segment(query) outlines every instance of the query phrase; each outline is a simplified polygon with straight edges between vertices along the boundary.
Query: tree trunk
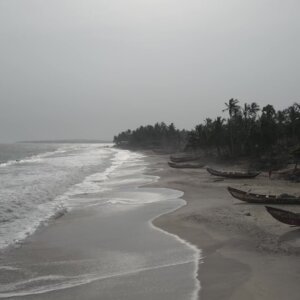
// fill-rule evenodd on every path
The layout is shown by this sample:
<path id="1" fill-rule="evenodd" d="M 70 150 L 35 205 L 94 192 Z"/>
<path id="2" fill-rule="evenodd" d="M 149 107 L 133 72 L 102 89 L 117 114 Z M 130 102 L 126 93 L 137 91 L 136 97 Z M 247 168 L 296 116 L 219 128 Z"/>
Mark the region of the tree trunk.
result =
<path id="1" fill-rule="evenodd" d="M 230 143 L 231 157 L 233 157 L 234 153 L 233 137 L 232 132 L 232 124 L 230 124 Z"/>

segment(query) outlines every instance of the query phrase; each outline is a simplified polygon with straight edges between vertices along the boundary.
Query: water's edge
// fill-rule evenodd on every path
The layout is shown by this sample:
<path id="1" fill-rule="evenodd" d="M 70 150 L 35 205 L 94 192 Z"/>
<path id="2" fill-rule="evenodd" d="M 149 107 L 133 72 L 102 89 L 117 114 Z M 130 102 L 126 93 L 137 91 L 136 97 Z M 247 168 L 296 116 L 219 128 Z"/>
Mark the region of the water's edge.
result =
<path id="1" fill-rule="evenodd" d="M 202 257 L 201 249 L 189 242 L 190 241 L 185 240 L 177 235 L 169 232 L 155 225 L 153 222 L 157 219 L 163 216 L 166 217 L 171 213 L 178 210 L 187 205 L 187 203 L 184 199 L 180 198 L 185 194 L 182 191 L 183 195 L 178 199 L 182 199 L 183 203 L 182 205 L 171 210 L 165 213 L 163 213 L 155 217 L 151 220 L 149 222 L 151 227 L 162 232 L 167 235 L 171 236 L 180 242 L 186 245 L 192 249 L 195 253 L 194 261 L 195 259 L 194 268 L 194 273 L 195 287 L 196 285 L 195 291 L 194 291 L 192 296 L 192 300 L 197 300 L 201 287 L 201 286 L 200 282 L 198 278 L 199 262 L 201 261 Z M 171 189 L 169 190 L 173 190 L 175 189 Z"/>
<path id="2" fill-rule="evenodd" d="M 188 299 L 197 300 L 199 292 L 201 288 L 200 283 L 197 276 L 198 272 L 199 262 L 202 258 L 200 249 L 186 240 L 159 227 L 154 224 L 155 220 L 162 216 L 166 216 L 188 204 L 183 198 L 184 192 L 175 189 L 167 188 L 162 188 L 161 192 L 159 187 L 151 187 L 151 184 L 155 184 L 155 182 L 159 181 L 160 177 L 150 174 L 151 163 L 147 159 L 147 155 L 143 154 L 138 157 L 144 162 L 144 169 L 139 174 L 137 178 L 145 177 L 146 181 L 142 183 L 139 180 L 131 185 L 132 190 L 139 190 L 142 195 L 145 192 L 153 190 L 153 195 L 157 194 L 163 196 L 165 191 L 170 194 L 169 198 L 164 200 L 178 201 L 169 206 L 156 211 L 155 214 L 149 215 L 145 218 L 143 222 L 150 230 L 152 229 L 170 237 L 176 243 L 178 242 L 190 250 L 189 262 L 190 264 L 190 270 L 188 280 L 191 284 L 189 291 L 189 295 Z M 0 298 L 7 297 L 7 298 L 43 294 L 51 292 L 85 285 L 97 281 L 102 278 L 95 274 L 91 278 L 77 281 L 77 283 L 74 282 L 68 286 L 68 284 L 62 284 L 60 287 L 57 285 L 53 287 L 50 286 L 39 289 L 32 289 L 9 293 L 0 293 Z M 52 225 L 64 215 L 60 215 L 55 218 L 48 220 L 47 227 Z M 31 237 L 41 234 L 41 230 L 44 226 L 40 225 Z M 158 265 L 153 269 L 167 267 L 168 265 Z M 132 274 L 139 273 L 143 269 L 133 270 Z M 6 250 L 10 249 L 13 251 L 14 245 L 11 249 L 9 246 Z M 84 178 L 86 179 L 95 176 L 93 175 Z M 120 275 L 116 274 L 116 276 L 123 275 L 121 270 Z M 19 248 L 18 253 L 23 252 Z M 192 284 L 192 278 L 194 278 L 194 283 Z M 28 242 L 27 237 L 24 241 Z M 155 201 L 155 195 L 152 199 Z M 5 255 L 2 251 L 0 254 Z M 21 246 L 22 242 L 18 245 Z M 128 274 L 131 273 L 130 269 Z"/>
<path id="3" fill-rule="evenodd" d="M 195 256 L 194 258 L 195 262 L 194 275 L 195 285 L 196 287 L 192 297 L 193 300 L 195 300 L 199 299 L 199 293 L 201 288 L 201 284 L 199 279 L 198 277 L 199 265 L 202 259 L 203 259 L 202 255 L 202 251 L 195 245 L 188 241 L 173 233 L 171 233 L 164 229 L 154 224 L 155 220 L 156 220 L 161 217 L 168 217 L 168 214 L 170 214 L 178 210 L 187 205 L 187 201 L 183 199 L 184 195 L 184 191 L 172 189 L 168 187 L 167 189 L 180 192 L 182 195 L 177 198 L 182 200 L 182 205 L 179 206 L 166 212 L 160 214 L 150 220 L 149 221 L 151 227 L 162 232 L 167 235 L 171 236 L 180 242 L 186 245 L 190 248 L 195 252 Z M 158 182 L 161 177 L 157 175 L 154 175 L 149 172 L 147 172 L 148 166 L 144 175 L 150 176 L 156 178 L 153 182 Z M 144 186 L 148 186 L 154 183 L 150 183 L 145 185 Z M 147 156 L 148 155 L 142 152 L 142 156 L 143 155 Z M 143 187 L 143 186 L 139 186 L 139 188 Z M 154 189 L 156 188 L 154 187 L 150 187 Z"/>

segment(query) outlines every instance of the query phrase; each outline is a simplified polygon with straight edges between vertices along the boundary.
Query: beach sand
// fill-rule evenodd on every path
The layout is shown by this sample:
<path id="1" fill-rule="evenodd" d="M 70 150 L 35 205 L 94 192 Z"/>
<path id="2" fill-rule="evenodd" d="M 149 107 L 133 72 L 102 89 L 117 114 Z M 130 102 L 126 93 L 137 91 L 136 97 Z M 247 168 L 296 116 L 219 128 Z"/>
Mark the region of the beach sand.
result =
<path id="1" fill-rule="evenodd" d="M 50 220 L 48 226 L 41 226 L 36 232 L 21 243 L 6 249 L 0 253 L 0 299 L 52 300 L 57 299 L 100 300 L 168 299 L 173 300 L 196 299 L 199 289 L 199 284 L 196 278 L 200 253 L 198 249 L 175 236 L 154 226 L 151 221 L 158 216 L 167 213 L 186 204 L 181 198 L 183 192 L 162 188 L 139 187 L 156 181 L 158 177 L 145 175 L 145 163 L 141 155 L 127 160 L 108 175 L 106 181 L 99 181 L 101 191 L 87 189 L 73 196 L 69 203 L 72 208 L 63 216 Z"/>
<path id="2" fill-rule="evenodd" d="M 299 194 L 300 190 L 300 184 L 292 183 L 280 180 L 270 180 L 266 174 L 261 174 L 255 179 L 240 180 L 224 179 L 214 177 L 208 174 L 205 168 L 196 170 L 190 169 L 173 169 L 167 166 L 168 156 L 147 153 L 151 168 L 150 173 L 160 176 L 160 180 L 151 186 L 173 188 L 184 192 L 183 199 L 187 201 L 187 205 L 172 213 L 155 219 L 154 224 L 192 243 L 202 250 L 203 259 L 199 263 L 198 277 L 201 285 L 200 300 L 228 299 L 239 300 L 262 299 L 266 300 L 299 299 L 300 291 L 300 230 L 278 222 L 267 213 L 263 205 L 251 205 L 235 199 L 227 192 L 226 187 L 231 186 L 248 190 L 266 193 L 272 192 L 278 194 L 285 192 Z M 282 206 L 282 208 L 300 212 L 300 206 Z"/>
<path id="3" fill-rule="evenodd" d="M 175 199 L 170 202 L 155 202 L 139 209 L 121 210 L 112 206 L 106 209 L 96 206 L 72 212 L 58 219 L 29 238 L 19 248 L 13 249 L 0 257 L 0 265 L 10 267 L 0 277 L 1 282 L 21 282 L 12 289 L 12 294 L 21 292 L 26 282 L 26 289 L 34 288 L 37 293 L 26 296 L 13 297 L 9 299 L 80 299 L 191 299 L 191 293 L 195 287 L 195 260 L 187 261 L 191 256 L 189 247 L 180 243 L 173 237 L 148 226 L 148 221 L 161 213 L 165 214 L 155 219 L 154 225 L 189 242 L 202 250 L 202 258 L 199 262 L 198 276 L 201 286 L 199 299 L 206 300 L 223 299 L 246 300 L 250 299 L 279 300 L 285 299 L 298 300 L 300 292 L 300 229 L 292 228 L 273 219 L 265 210 L 264 205 L 250 205 L 232 198 L 226 190 L 228 185 L 254 191 L 282 193 L 282 192 L 299 193 L 300 185 L 277 180 L 271 180 L 264 174 L 253 180 L 224 180 L 209 175 L 205 169 L 172 169 L 167 164 L 168 156 L 147 153 L 148 175 L 161 176 L 157 182 L 149 184 L 133 193 L 131 184 L 120 188 L 119 193 L 109 193 L 109 199 L 120 198 L 151 200 L 155 197 L 170 196 Z M 183 198 L 188 204 L 170 213 L 167 212 L 183 204 L 182 199 L 177 199 L 176 191 L 154 189 L 150 187 L 169 188 L 184 192 Z M 48 284 L 56 291 L 39 294 L 38 289 Z M 139 173 L 132 186 L 143 184 L 144 177 Z M 286 208 L 300 211 L 300 206 L 286 206 Z M 72 286 L 59 289 L 61 283 Z"/>

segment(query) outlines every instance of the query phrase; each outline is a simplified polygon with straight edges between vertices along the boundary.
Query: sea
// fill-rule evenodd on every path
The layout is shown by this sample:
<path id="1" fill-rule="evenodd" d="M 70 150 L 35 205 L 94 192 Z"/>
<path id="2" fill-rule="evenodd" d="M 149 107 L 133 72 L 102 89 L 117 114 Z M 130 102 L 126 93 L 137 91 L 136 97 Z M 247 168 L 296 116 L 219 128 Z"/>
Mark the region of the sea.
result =
<path id="1" fill-rule="evenodd" d="M 178 237 L 154 226 L 152 221 L 159 216 L 177 209 L 185 204 L 182 192 L 170 189 L 146 187 L 159 179 L 157 176 L 147 175 L 148 163 L 143 154 L 115 148 L 110 143 L 16 143 L 14 144 L 0 144 L 0 298 L 11 299 L 173 299 L 197 299 L 200 285 L 197 279 L 198 263 L 201 255 L 199 249 Z"/>

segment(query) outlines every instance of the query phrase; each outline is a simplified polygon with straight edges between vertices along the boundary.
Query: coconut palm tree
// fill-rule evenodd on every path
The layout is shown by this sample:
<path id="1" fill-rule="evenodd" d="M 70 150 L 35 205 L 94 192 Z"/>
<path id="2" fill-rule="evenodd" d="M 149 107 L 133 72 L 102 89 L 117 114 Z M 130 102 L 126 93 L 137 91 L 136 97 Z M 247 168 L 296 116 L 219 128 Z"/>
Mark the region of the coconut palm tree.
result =
<path id="1" fill-rule="evenodd" d="M 228 102 L 229 103 L 225 103 L 226 108 L 221 111 L 225 112 L 223 111 L 228 111 L 230 119 L 238 113 L 240 109 L 240 106 L 238 105 L 239 101 L 240 100 L 236 99 L 231 98 Z"/>
<path id="2" fill-rule="evenodd" d="M 299 139 L 300 135 L 299 136 L 300 128 L 300 104 L 296 103 L 293 104 L 293 105 L 288 108 L 287 108 L 286 112 L 289 122 L 290 131 L 292 139 L 295 139 L 297 136 L 297 134 Z"/>
<path id="3" fill-rule="evenodd" d="M 242 110 L 243 120 L 243 124 L 242 128 L 243 130 L 241 137 L 242 145 L 243 152 L 247 152 L 249 147 L 249 142 L 250 136 L 254 126 L 255 126 L 255 122 L 257 115 L 258 111 L 260 110 L 259 105 L 254 102 L 250 104 L 245 103 L 243 108 Z"/>
<path id="4" fill-rule="evenodd" d="M 276 120 L 276 112 L 273 106 L 269 104 L 262 108 L 262 114 L 260 118 L 260 122 L 261 142 L 261 146 L 265 149 L 270 148 L 276 141 L 278 137 L 277 136 L 277 128 L 275 120 Z"/>
<path id="5" fill-rule="evenodd" d="M 251 118 L 255 120 L 260 109 L 259 105 L 256 102 L 252 102 L 250 106 L 250 112 L 249 110 L 250 116 Z"/>
<path id="6" fill-rule="evenodd" d="M 223 118 L 219 117 L 217 117 L 215 121 L 214 119 L 213 125 L 214 129 L 214 134 L 213 132 L 214 138 L 214 143 L 216 146 L 219 158 L 221 155 L 221 146 L 224 139 L 224 134 L 223 136 L 224 129 L 223 124 L 225 120 Z"/>
<path id="7" fill-rule="evenodd" d="M 240 110 L 240 106 L 238 105 L 239 101 L 240 100 L 232 98 L 227 102 L 229 103 L 225 103 L 226 108 L 221 111 L 225 112 L 223 111 L 228 111 L 229 115 L 228 126 L 229 124 L 230 142 L 230 150 L 232 157 L 234 153 L 233 130 L 233 126 L 232 122 L 233 118 L 237 116 L 239 114 Z"/>

